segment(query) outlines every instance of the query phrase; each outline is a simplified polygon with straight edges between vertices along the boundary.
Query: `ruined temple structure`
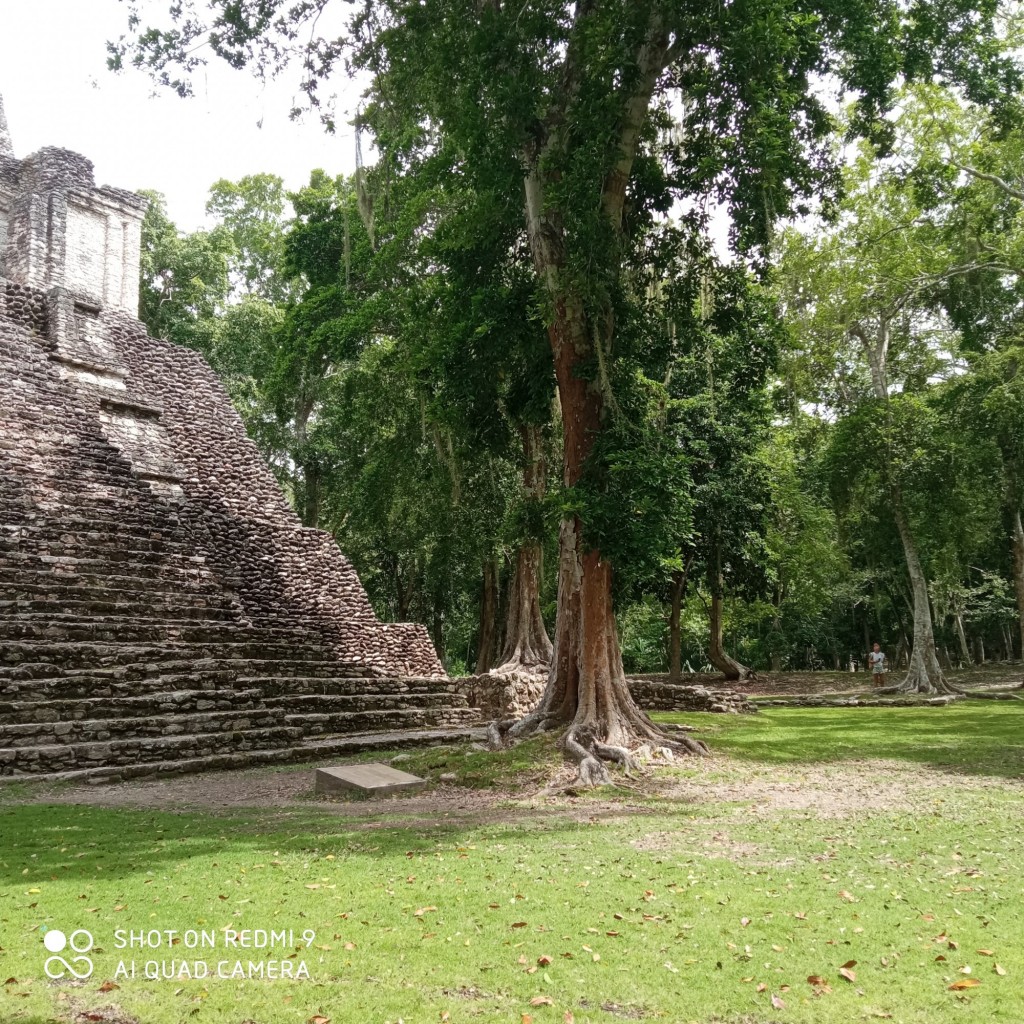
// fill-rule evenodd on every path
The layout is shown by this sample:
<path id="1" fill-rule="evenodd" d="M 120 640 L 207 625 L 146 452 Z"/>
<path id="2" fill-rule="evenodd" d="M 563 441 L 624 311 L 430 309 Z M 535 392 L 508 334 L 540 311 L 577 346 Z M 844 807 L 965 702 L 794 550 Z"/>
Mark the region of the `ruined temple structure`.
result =
<path id="1" fill-rule="evenodd" d="M 465 727 L 477 717 L 447 678 L 423 626 L 379 622 L 352 566 L 327 533 L 302 527 L 208 365 L 194 352 L 150 338 L 137 318 L 142 197 L 94 183 L 92 163 L 74 152 L 48 147 L 22 160 L 15 159 L 0 101 L 0 595 L 0 775 L 65 773 L 71 777 L 117 777 L 316 758 L 346 747 L 345 736 L 368 731 Z"/>

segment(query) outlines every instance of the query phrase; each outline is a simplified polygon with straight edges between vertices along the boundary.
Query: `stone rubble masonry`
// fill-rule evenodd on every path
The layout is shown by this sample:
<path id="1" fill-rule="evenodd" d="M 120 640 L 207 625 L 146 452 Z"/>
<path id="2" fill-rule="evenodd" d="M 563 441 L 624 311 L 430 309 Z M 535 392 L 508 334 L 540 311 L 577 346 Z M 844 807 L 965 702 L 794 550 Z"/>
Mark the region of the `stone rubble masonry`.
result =
<path id="1" fill-rule="evenodd" d="M 755 713 L 758 707 L 741 692 L 722 686 L 717 679 L 707 685 L 703 683 L 673 684 L 664 674 L 630 676 L 625 678 L 631 694 L 638 705 L 648 711 L 671 711 L 725 713 Z M 480 711 L 482 717 L 488 720 L 522 717 L 534 709 L 541 699 L 546 681 L 545 677 L 511 676 L 490 673 L 481 675 L 458 677 L 454 681 L 459 691 L 472 707 Z"/>
<path id="2" fill-rule="evenodd" d="M 211 369 L 197 353 L 150 338 L 136 317 L 142 197 L 94 184 L 88 159 L 50 147 L 22 161 L 14 160 L 0 103 L 0 375 L 6 389 L 0 408 L 0 773 L 139 774 L 312 757 L 335 737 L 362 731 L 466 727 L 479 717 L 447 678 L 423 626 L 379 622 L 351 563 L 326 532 L 302 527 Z"/>

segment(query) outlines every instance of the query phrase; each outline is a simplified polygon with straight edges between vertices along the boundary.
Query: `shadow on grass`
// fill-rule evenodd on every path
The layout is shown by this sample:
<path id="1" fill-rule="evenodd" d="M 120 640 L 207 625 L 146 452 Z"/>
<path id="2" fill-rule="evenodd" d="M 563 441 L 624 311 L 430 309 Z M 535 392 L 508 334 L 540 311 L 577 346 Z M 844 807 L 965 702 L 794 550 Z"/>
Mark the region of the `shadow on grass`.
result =
<path id="1" fill-rule="evenodd" d="M 217 857 L 269 862 L 293 854 L 308 862 L 330 857 L 334 867 L 362 858 L 414 857 L 456 847 L 469 836 L 514 846 L 528 833 L 549 836 L 582 834 L 597 824 L 629 815 L 698 815 L 701 806 L 692 803 L 612 810 L 595 808 L 592 817 L 585 810 L 571 818 L 564 808 L 525 808 L 508 811 L 507 820 L 469 818 L 451 821 L 419 815 L 412 821 L 403 816 L 402 800 L 395 800 L 393 809 L 370 823 L 365 818 L 342 820 L 332 810 L 301 809 L 284 814 L 253 808 L 224 813 L 184 813 L 74 805 L 29 804 L 0 808 L 0 886 L 28 885 L 38 879 L 84 882 L 108 881 L 144 874 L 191 870 L 192 863 L 216 866 Z"/>
<path id="2" fill-rule="evenodd" d="M 715 751 L 766 764 L 786 765 L 865 760 L 903 760 L 958 775 L 993 775 L 1015 780 L 1024 776 L 1024 704 L 995 705 L 979 702 L 965 702 L 943 707 L 841 708 L 769 708 L 754 716 L 731 716 L 668 714 L 655 716 L 661 722 L 697 722 L 708 730 L 701 734 Z"/>

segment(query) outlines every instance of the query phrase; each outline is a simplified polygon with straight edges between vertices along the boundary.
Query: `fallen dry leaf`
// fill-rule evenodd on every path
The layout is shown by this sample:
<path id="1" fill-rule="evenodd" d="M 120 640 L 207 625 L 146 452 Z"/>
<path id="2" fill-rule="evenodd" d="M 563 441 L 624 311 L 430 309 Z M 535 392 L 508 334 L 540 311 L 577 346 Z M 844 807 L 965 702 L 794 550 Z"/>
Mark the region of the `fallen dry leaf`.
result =
<path id="1" fill-rule="evenodd" d="M 553 1005 L 553 999 L 546 996 L 536 996 L 530 999 L 530 1006 L 542 1006 Z"/>
<path id="2" fill-rule="evenodd" d="M 1006 969 L 997 963 L 993 964 L 993 972 L 1000 976 L 1006 976 Z"/>
<path id="3" fill-rule="evenodd" d="M 957 981 L 949 986 L 949 990 L 958 991 L 980 986 L 981 982 L 974 978 L 965 978 Z"/>
<path id="4" fill-rule="evenodd" d="M 980 955 L 990 957 L 995 956 L 994 951 L 986 949 L 979 949 L 975 951 Z"/>
<path id="5" fill-rule="evenodd" d="M 98 991 L 102 993 L 118 990 L 121 987 L 112 981 L 108 980 L 100 984 Z"/>
<path id="6" fill-rule="evenodd" d="M 778 995 L 772 994 L 771 999 L 771 1004 L 775 1009 L 780 1010 L 785 1008 L 786 1004 Z"/>
<path id="7" fill-rule="evenodd" d="M 563 1016 L 563 1024 L 574 1024 L 575 1020 L 574 1016 L 572 1012 L 568 1010 L 566 1010 Z"/>
<path id="8" fill-rule="evenodd" d="M 331 1019 L 322 1015 L 317 1014 L 308 1019 L 307 1024 L 331 1024 Z"/>
<path id="9" fill-rule="evenodd" d="M 515 929 L 527 927 L 527 922 L 513 922 L 510 927 L 513 929 Z"/>
<path id="10" fill-rule="evenodd" d="M 855 897 L 850 892 L 845 890 L 841 890 L 838 894 L 841 899 L 848 902 L 855 902 Z"/>
<path id="11" fill-rule="evenodd" d="M 548 966 L 553 962 L 553 958 L 546 955 L 544 955 L 539 957 L 537 961 L 538 965 L 543 966 Z"/>
<path id="12" fill-rule="evenodd" d="M 841 967 L 838 973 L 848 981 L 852 983 L 856 981 L 856 974 L 852 969 L 845 967 Z"/>

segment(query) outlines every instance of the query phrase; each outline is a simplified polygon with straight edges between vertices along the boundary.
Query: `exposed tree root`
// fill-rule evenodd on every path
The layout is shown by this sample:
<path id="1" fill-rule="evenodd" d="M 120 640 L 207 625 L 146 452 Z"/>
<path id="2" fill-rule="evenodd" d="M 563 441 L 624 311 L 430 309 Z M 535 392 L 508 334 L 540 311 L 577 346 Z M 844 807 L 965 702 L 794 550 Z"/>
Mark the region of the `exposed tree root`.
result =
<path id="1" fill-rule="evenodd" d="M 891 692 L 903 694 L 940 695 L 960 695 L 964 693 L 962 689 L 948 681 L 936 662 L 929 671 L 922 665 L 918 664 L 916 659 L 912 659 L 910 669 L 904 679 L 898 684 L 892 687 L 886 687 L 876 692 L 883 693 Z"/>
<path id="2" fill-rule="evenodd" d="M 608 743 L 598 735 L 592 725 L 572 723 L 560 739 L 559 745 L 578 766 L 578 777 L 573 786 L 592 787 L 609 784 L 613 781 L 605 764 L 612 763 L 620 764 L 629 778 L 639 767 L 638 758 L 644 750 L 663 749 L 678 755 L 709 756 L 709 747 L 701 740 L 685 736 L 668 736 L 640 712 L 630 723 L 628 742 Z M 556 714 L 539 710 L 524 718 L 491 722 L 487 729 L 487 743 L 490 750 L 503 749 L 538 732 L 551 731 L 562 724 Z"/>

